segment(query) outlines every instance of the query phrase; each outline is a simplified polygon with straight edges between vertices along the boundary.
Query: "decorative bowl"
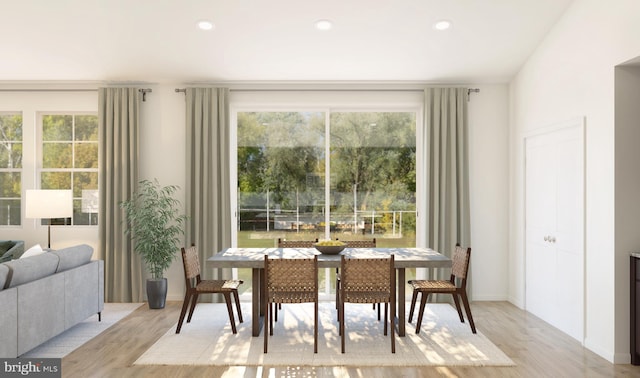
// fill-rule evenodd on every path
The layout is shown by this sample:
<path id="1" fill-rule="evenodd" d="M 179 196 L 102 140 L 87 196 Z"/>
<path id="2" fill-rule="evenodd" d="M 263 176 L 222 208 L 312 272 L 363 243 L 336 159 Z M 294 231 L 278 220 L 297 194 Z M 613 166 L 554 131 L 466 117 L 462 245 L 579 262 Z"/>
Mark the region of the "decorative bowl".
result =
<path id="1" fill-rule="evenodd" d="M 323 254 L 334 255 L 338 254 L 345 249 L 346 245 L 331 246 L 314 244 L 314 246 L 317 250 Z"/>

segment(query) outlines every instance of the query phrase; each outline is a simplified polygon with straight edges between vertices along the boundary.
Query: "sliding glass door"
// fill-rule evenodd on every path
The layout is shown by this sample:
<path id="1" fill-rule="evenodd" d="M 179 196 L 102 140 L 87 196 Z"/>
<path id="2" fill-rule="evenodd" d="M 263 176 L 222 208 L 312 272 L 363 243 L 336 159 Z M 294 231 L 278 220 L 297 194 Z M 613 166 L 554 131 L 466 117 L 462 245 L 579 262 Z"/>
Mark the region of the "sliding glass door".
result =
<path id="1" fill-rule="evenodd" d="M 277 239 L 314 241 L 318 239 L 360 240 L 375 239 L 378 247 L 413 247 L 417 245 L 416 236 L 418 206 L 417 185 L 419 175 L 416 127 L 420 108 L 373 105 L 350 108 L 335 106 L 319 107 L 315 104 L 309 107 L 291 106 L 248 106 L 236 109 L 232 113 L 236 135 L 235 173 L 237 179 L 235 204 L 236 226 L 235 246 L 272 248 L 277 246 Z M 328 269 L 320 272 L 321 294 L 332 299 L 335 272 Z M 242 279 L 250 281 L 250 271 L 237 272 Z M 251 285 L 243 285 L 247 292 Z"/>
<path id="2" fill-rule="evenodd" d="M 293 240 L 338 239 L 344 240 L 374 238 L 382 246 L 415 246 L 416 208 L 416 169 L 415 114 L 404 112 L 331 112 L 328 118 L 326 112 L 263 112 L 241 112 L 237 114 L 237 199 L 238 229 L 237 246 L 242 247 L 274 247 L 278 238 Z"/>

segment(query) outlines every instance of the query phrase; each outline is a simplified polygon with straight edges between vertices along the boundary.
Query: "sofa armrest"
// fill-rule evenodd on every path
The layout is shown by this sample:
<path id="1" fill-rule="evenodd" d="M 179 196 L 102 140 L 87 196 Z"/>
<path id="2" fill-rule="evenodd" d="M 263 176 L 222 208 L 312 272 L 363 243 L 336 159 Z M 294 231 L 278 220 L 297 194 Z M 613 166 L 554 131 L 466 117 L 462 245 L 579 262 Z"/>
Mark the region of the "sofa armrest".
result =
<path id="1" fill-rule="evenodd" d="M 13 246 L 0 256 L 0 263 L 12 260 L 17 259 L 25 252 L 24 245 L 24 241 L 8 241 L 15 243 Z"/>

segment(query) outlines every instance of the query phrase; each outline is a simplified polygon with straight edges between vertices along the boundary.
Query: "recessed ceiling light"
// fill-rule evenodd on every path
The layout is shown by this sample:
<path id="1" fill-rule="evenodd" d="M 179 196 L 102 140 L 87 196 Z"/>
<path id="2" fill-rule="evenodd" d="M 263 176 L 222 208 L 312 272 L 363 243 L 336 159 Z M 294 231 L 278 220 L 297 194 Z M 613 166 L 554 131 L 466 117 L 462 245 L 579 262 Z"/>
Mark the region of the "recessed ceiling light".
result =
<path id="1" fill-rule="evenodd" d="M 329 30 L 331 29 L 333 25 L 331 21 L 329 20 L 323 19 L 315 22 L 315 25 L 316 29 L 321 30 Z"/>
<path id="2" fill-rule="evenodd" d="M 441 31 L 449 29 L 452 25 L 451 21 L 445 20 L 440 20 L 433 24 L 433 28 Z"/>
<path id="3" fill-rule="evenodd" d="M 200 20 L 202 21 L 198 21 L 197 24 L 198 28 L 202 30 L 211 30 L 214 28 L 214 24 L 210 21 L 206 20 Z"/>

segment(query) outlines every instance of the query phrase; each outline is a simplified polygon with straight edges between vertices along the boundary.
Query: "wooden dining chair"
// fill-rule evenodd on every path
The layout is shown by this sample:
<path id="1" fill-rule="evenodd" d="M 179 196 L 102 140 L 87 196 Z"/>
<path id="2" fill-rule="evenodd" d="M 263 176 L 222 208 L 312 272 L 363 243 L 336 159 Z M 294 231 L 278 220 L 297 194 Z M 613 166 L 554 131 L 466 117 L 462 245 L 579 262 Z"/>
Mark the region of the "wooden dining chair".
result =
<path id="1" fill-rule="evenodd" d="M 280 248 L 314 248 L 314 244 L 318 242 L 318 239 L 315 239 L 315 241 L 307 240 L 286 240 L 278 237 L 277 242 L 277 247 Z"/>
<path id="2" fill-rule="evenodd" d="M 185 296 L 176 331 L 176 335 L 180 333 L 187 309 L 190 307 L 189 313 L 187 319 L 187 323 L 190 322 L 200 294 L 211 293 L 217 293 L 222 294 L 225 299 L 233 334 L 237 333 L 231 300 L 231 295 L 235 296 L 235 301 L 239 322 L 243 322 L 241 309 L 239 301 L 238 288 L 243 282 L 242 280 L 201 280 L 201 271 L 198 254 L 196 246 L 193 245 L 187 249 L 181 248 L 185 279 L 186 289 Z"/>
<path id="3" fill-rule="evenodd" d="M 339 293 L 339 306 L 338 310 L 339 324 L 339 333 L 341 337 L 341 351 L 345 354 L 345 303 L 362 303 L 385 304 L 384 325 L 384 335 L 386 335 L 389 327 L 391 331 L 391 351 L 395 354 L 395 329 L 394 325 L 395 313 L 396 280 L 394 262 L 394 254 L 387 258 L 349 258 L 343 255 L 341 259 L 341 285 Z"/>
<path id="4" fill-rule="evenodd" d="M 371 239 L 363 240 L 355 240 L 343 241 L 347 248 L 376 248 L 377 244 L 376 238 Z M 338 307 L 338 293 L 340 289 L 340 273 L 339 268 L 336 268 L 336 282 L 335 287 L 336 293 L 335 298 L 336 306 L 336 310 Z M 378 320 L 380 320 L 380 306 L 378 303 Z M 374 310 L 376 305 L 373 303 Z"/>
<path id="5" fill-rule="evenodd" d="M 316 237 L 315 241 L 307 240 L 286 240 L 278 237 L 277 242 L 277 248 L 314 248 L 314 244 L 318 242 L 318 240 Z M 278 322 L 278 315 L 277 310 L 274 314 L 275 321 Z M 283 304 L 279 303 L 274 305 L 280 310 Z"/>
<path id="6" fill-rule="evenodd" d="M 268 349 L 268 335 L 273 335 L 273 319 L 275 310 L 271 304 L 290 303 L 314 303 L 314 353 L 317 353 L 318 335 L 318 264 L 317 255 L 312 258 L 278 259 L 269 259 L 268 255 L 265 255 L 264 289 L 265 295 L 264 309 L 265 313 L 264 340 L 264 354 Z"/>
<path id="7" fill-rule="evenodd" d="M 452 294 L 460 320 L 464 324 L 464 319 L 458 297 L 462 299 L 472 332 L 475 334 L 476 330 L 471 311 L 466 290 L 466 284 L 470 260 L 471 248 L 464 248 L 457 244 L 454 251 L 451 275 L 449 280 L 409 280 L 408 282 L 413 288 L 413 292 L 409 317 L 409 322 L 412 321 L 413 315 L 418 293 L 421 293 L 420 308 L 416 325 L 416 334 L 419 333 L 426 303 L 430 294 Z M 457 279 L 460 279 L 460 285 L 456 283 Z"/>

